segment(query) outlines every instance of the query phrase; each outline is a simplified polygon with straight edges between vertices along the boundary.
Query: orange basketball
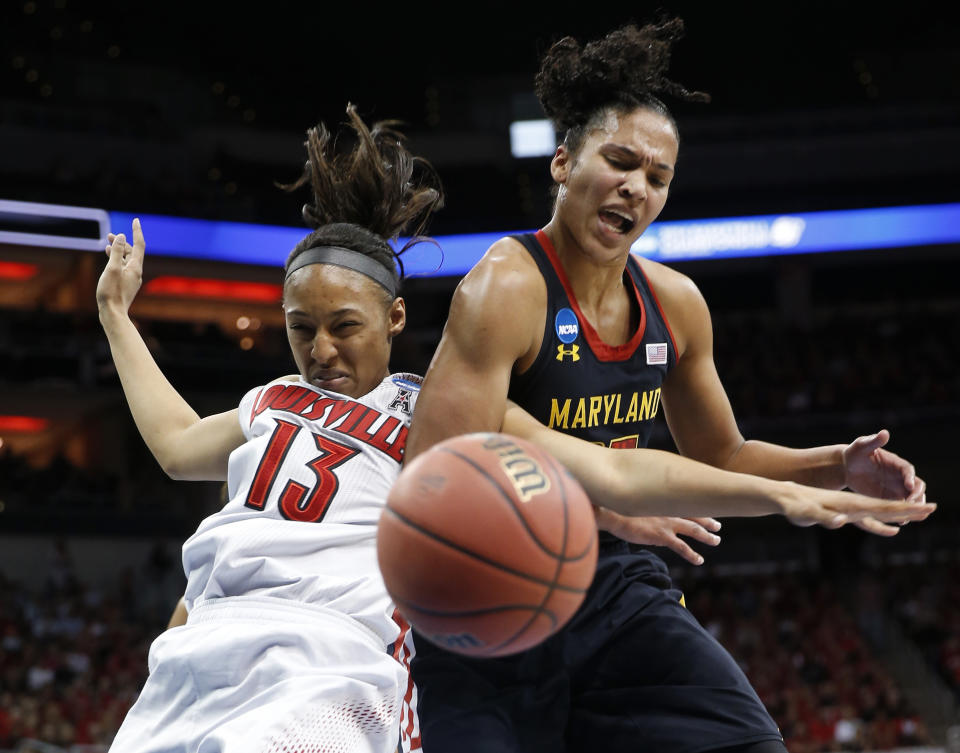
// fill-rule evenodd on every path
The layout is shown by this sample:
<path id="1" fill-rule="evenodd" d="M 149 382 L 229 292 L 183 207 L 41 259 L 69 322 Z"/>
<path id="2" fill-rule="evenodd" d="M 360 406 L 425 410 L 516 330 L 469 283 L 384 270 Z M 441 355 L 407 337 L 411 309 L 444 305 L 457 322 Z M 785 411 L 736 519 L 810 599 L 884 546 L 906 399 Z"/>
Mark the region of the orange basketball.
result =
<path id="1" fill-rule="evenodd" d="M 407 620 L 424 637 L 449 650 L 476 657 L 502 656 L 531 648 L 562 628 L 579 607 L 594 576 L 597 558 L 597 531 L 591 503 L 578 482 L 551 455 L 526 441 L 501 434 L 469 434 L 450 439 L 431 448 L 404 468 L 389 494 L 378 529 L 378 559 L 387 590 Z"/>

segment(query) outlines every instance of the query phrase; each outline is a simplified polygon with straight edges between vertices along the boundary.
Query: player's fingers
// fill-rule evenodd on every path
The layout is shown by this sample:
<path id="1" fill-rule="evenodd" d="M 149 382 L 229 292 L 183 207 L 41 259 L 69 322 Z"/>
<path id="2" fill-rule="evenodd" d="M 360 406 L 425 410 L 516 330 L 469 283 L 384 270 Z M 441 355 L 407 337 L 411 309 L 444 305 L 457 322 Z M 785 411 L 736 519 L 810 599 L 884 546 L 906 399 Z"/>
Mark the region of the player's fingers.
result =
<path id="1" fill-rule="evenodd" d="M 906 463 L 906 466 L 903 471 L 904 484 L 907 490 L 911 492 L 914 490 L 916 483 L 916 476 L 914 464 Z"/>
<path id="2" fill-rule="evenodd" d="M 889 469 L 889 472 L 899 474 L 904 490 L 904 496 L 908 495 L 914 490 L 916 482 L 916 474 L 914 465 L 894 453 L 882 449 L 878 449 L 873 451 L 873 456 L 877 463 L 882 468 Z"/>
<path id="3" fill-rule="evenodd" d="M 118 268 L 122 267 L 124 252 L 124 247 L 123 236 L 115 236 L 108 247 L 107 245 L 106 252 L 108 257 L 107 268 Z"/>
<path id="4" fill-rule="evenodd" d="M 685 520 L 676 527 L 676 533 L 695 539 L 711 546 L 715 546 L 719 544 L 721 540 L 719 536 L 707 530 L 701 525 L 691 520 Z"/>
<path id="5" fill-rule="evenodd" d="M 877 450 L 885 445 L 889 439 L 889 432 L 884 429 L 872 435 L 868 435 L 856 438 L 853 443 L 859 451 L 863 452 L 868 455 L 873 453 Z"/>
<path id="6" fill-rule="evenodd" d="M 142 274 L 145 246 L 143 235 L 138 221 L 136 218 L 133 222 L 133 236 L 134 246 L 127 244 L 125 258 L 126 266 L 133 274 L 140 275 Z"/>
<path id="7" fill-rule="evenodd" d="M 716 533 L 722 528 L 720 521 L 710 517 L 695 517 L 690 519 L 709 531 Z"/>
<path id="8" fill-rule="evenodd" d="M 915 477 L 912 485 L 910 493 L 906 498 L 909 503 L 920 503 L 925 502 L 926 496 L 926 483 L 921 478 Z"/>
<path id="9" fill-rule="evenodd" d="M 704 560 L 702 556 L 696 552 L 684 541 L 675 537 L 671 537 L 665 542 L 668 547 L 690 563 L 696 565 L 702 565 Z"/>
<path id="10" fill-rule="evenodd" d="M 894 522 L 924 519 L 937 509 L 935 503 L 923 503 L 900 500 L 885 502 L 868 501 L 862 504 L 859 500 L 853 500 L 837 506 L 852 519 L 859 519 L 874 518 L 881 521 Z"/>
<path id="11" fill-rule="evenodd" d="M 121 257 L 121 261 L 125 258 L 128 252 L 128 247 L 124 233 L 120 233 L 115 236 L 113 243 L 112 241 L 113 253 L 114 253 Z"/>
<path id="12" fill-rule="evenodd" d="M 141 257 L 143 255 L 145 248 L 145 242 L 140 221 L 139 218 L 134 218 L 133 223 L 133 229 L 134 247 L 138 252 Z"/>
<path id="13" fill-rule="evenodd" d="M 873 518 L 868 517 L 854 522 L 856 526 L 872 534 L 888 537 L 896 535 L 899 531 L 899 527 L 892 525 L 888 525 Z"/>
<path id="14" fill-rule="evenodd" d="M 804 523 L 800 523 L 800 525 L 817 525 L 829 529 L 835 529 L 840 528 L 847 524 L 851 520 L 848 516 L 833 509 L 818 506 L 812 507 L 805 511 L 805 517 L 808 522 Z"/>

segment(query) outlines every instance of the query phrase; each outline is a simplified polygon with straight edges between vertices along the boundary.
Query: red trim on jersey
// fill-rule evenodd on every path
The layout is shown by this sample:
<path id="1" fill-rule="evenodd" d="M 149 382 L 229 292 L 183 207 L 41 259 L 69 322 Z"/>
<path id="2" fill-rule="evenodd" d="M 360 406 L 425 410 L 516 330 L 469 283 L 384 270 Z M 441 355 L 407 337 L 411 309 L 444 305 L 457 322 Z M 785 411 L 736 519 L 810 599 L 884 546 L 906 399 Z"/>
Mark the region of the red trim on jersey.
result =
<path id="1" fill-rule="evenodd" d="M 646 313 L 641 294 L 631 276 L 626 273 L 640 309 L 640 322 L 634 335 L 624 344 L 617 346 L 611 346 L 603 341 L 592 325 L 582 313 L 571 286 L 550 239 L 542 230 L 538 230 L 534 235 L 546 253 L 577 317 L 588 345 L 599 361 L 624 361 L 633 356 L 642 341 L 646 325 Z"/>
<path id="2" fill-rule="evenodd" d="M 415 686 L 410 665 L 411 652 L 406 643 L 406 639 L 411 630 L 411 626 L 396 607 L 391 617 L 400 629 L 400 634 L 396 640 L 392 654 L 394 659 L 403 665 L 407 671 L 408 680 L 406 690 L 403 697 L 403 704 L 406 710 L 400 715 L 407 714 L 406 723 L 401 730 L 401 734 L 409 743 L 411 753 L 421 750 L 421 739 L 416 718 L 416 708 L 412 700 Z"/>
<path id="3" fill-rule="evenodd" d="M 679 361 L 680 356 L 671 327 L 654 288 L 648 276 L 645 272 L 641 263 L 637 260 L 634 261 L 646 281 L 647 285 L 649 289 L 670 337 L 674 350 L 676 360 Z"/>
<path id="4" fill-rule="evenodd" d="M 261 387 L 256 396 L 252 402 L 251 413 L 249 420 L 249 425 L 252 429 L 252 424 L 258 414 L 256 408 L 263 394 L 265 387 Z"/>

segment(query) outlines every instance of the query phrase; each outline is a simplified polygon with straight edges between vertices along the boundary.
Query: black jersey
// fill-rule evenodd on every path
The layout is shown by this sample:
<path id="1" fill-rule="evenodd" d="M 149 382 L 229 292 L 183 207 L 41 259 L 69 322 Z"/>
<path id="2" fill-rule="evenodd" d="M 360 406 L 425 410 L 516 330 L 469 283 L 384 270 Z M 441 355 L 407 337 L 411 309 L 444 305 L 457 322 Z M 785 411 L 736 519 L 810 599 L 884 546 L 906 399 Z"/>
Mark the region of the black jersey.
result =
<path id="1" fill-rule="evenodd" d="M 478 659 L 450 652 L 414 633 L 415 650 L 411 673 L 419 690 L 417 706 L 424 753 L 488 753 L 545 753 L 602 750 L 606 753 L 701 753 L 773 740 L 785 752 L 778 729 L 738 664 L 682 605 L 680 592 L 674 588 L 665 562 L 650 551 L 624 542 L 604 532 L 601 536 L 597 570 L 583 604 L 568 624 L 538 646 L 511 656 Z M 640 324 L 628 343 L 618 347 L 605 346 L 582 315 L 548 238 L 541 232 L 518 237 L 538 263 L 548 289 L 547 323 L 540 353 L 527 373 L 513 377 L 509 396 L 545 423 L 567 433 L 607 445 L 635 447 L 646 445 L 658 407 L 661 383 L 676 360 L 675 344 L 656 298 L 636 260 L 629 260 L 624 282 L 635 292 Z"/>
<path id="2" fill-rule="evenodd" d="M 551 242 L 543 231 L 513 237 L 523 244 L 536 262 L 547 286 L 547 313 L 542 345 L 534 363 L 522 374 L 512 376 L 509 397 L 550 428 L 610 447 L 633 448 L 647 446 L 659 407 L 662 383 L 677 359 L 674 339 L 656 296 L 636 259 L 629 257 L 623 280 L 633 294 L 639 308 L 639 325 L 627 343 L 617 346 L 606 345 L 583 315 Z"/>

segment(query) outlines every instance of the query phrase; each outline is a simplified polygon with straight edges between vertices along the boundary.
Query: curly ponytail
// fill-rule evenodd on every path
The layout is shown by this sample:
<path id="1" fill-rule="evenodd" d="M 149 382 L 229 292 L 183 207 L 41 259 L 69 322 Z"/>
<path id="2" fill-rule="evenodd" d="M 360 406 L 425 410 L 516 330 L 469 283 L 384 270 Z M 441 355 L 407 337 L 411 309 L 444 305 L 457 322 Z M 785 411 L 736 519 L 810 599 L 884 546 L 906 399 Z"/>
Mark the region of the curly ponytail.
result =
<path id="1" fill-rule="evenodd" d="M 313 197 L 302 209 L 304 220 L 314 231 L 301 240 L 288 256 L 286 267 L 305 250 L 318 246 L 341 246 L 369 256 L 384 267 L 397 283 L 402 277 L 401 253 L 422 238 L 432 213 L 443 206 L 443 191 L 439 177 L 429 162 L 410 153 L 404 145 L 404 136 L 395 129 L 396 121 L 381 121 L 368 128 L 351 103 L 346 111 L 358 141 L 349 152 L 337 154 L 335 141 L 323 122 L 308 130 L 305 145 L 309 156 L 302 174 L 294 183 L 278 186 L 290 192 L 309 185 Z M 395 252 L 388 242 L 408 229 L 413 237 L 400 252 Z"/>
<path id="2" fill-rule="evenodd" d="M 545 112 L 559 131 L 565 133 L 565 142 L 572 151 L 577 151 L 589 129 L 603 113 L 611 108 L 618 112 L 628 112 L 640 107 L 647 107 L 661 114 L 671 122 L 676 132 L 676 123 L 665 104 L 655 95 L 663 93 L 687 101 L 709 102 L 709 94 L 689 90 L 666 77 L 674 43 L 684 35 L 683 19 L 674 18 L 642 26 L 628 25 L 582 47 L 573 37 L 565 37 L 553 44 L 541 61 L 541 67 L 535 78 L 535 92 Z"/>

